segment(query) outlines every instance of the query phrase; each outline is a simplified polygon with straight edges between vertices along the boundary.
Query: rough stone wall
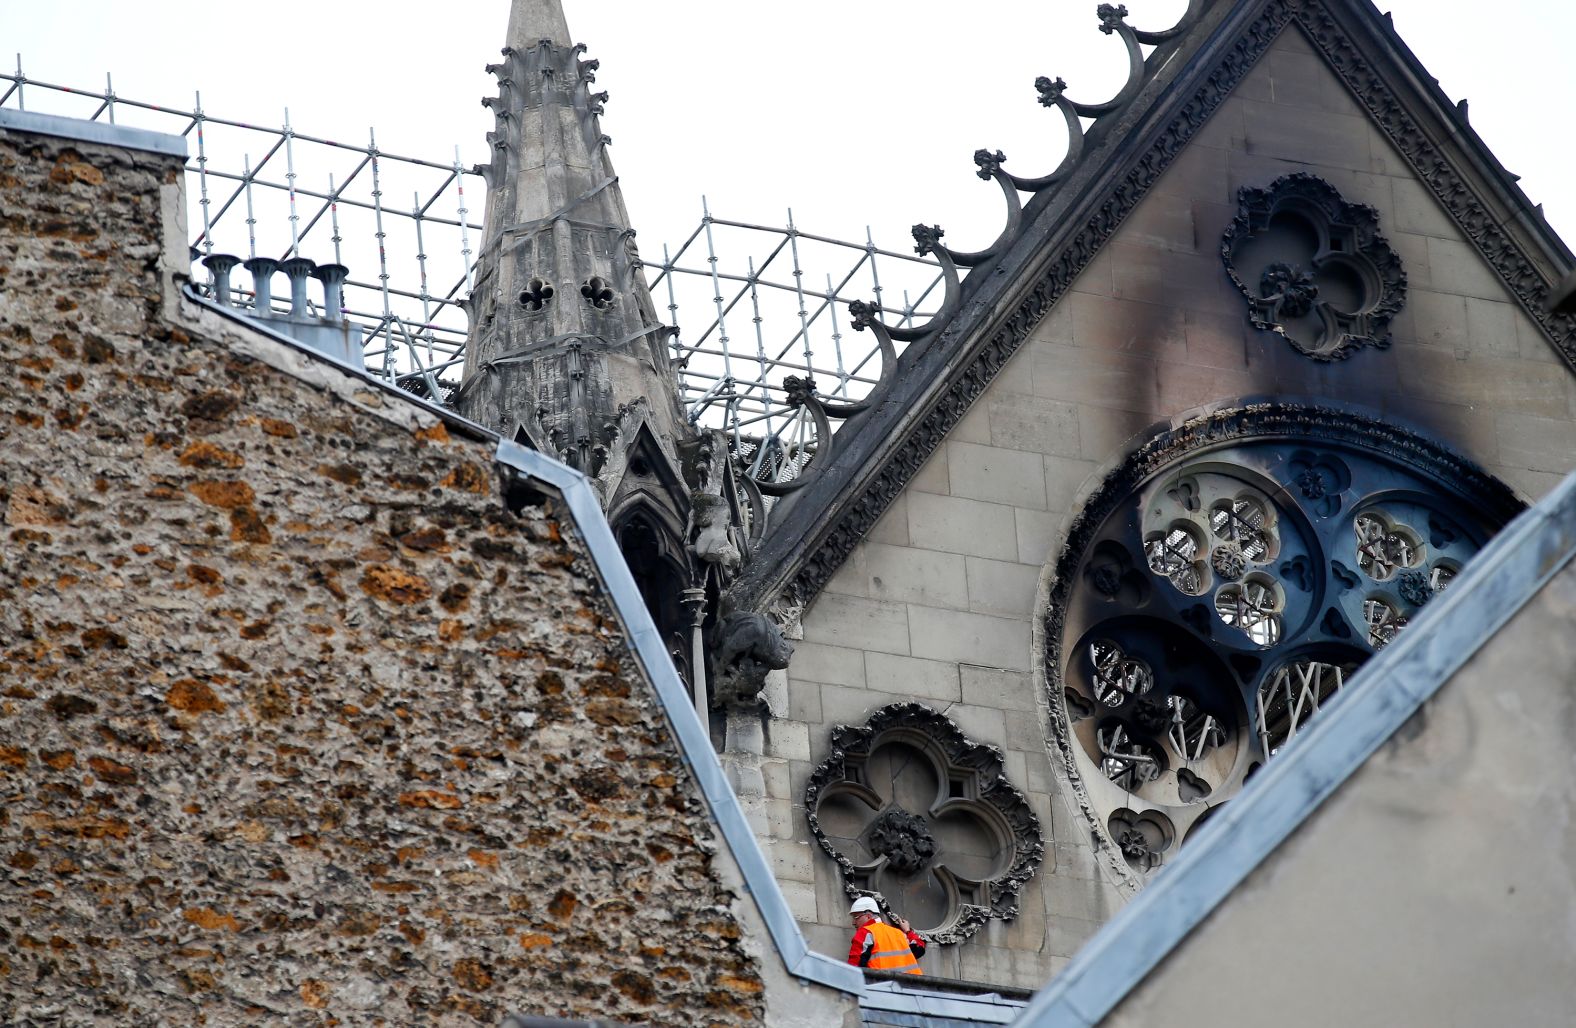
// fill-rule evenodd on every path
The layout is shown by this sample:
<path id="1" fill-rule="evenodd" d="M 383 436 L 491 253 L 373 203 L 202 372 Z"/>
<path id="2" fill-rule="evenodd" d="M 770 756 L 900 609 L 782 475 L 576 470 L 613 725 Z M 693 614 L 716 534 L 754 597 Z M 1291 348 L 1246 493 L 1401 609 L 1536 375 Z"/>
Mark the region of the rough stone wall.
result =
<path id="1" fill-rule="evenodd" d="M 1098 868 L 1085 823 L 1071 814 L 1046 753 L 1048 723 L 1035 629 L 1042 616 L 1041 579 L 1092 489 L 1147 434 L 1197 410 L 1269 395 L 1352 405 L 1422 431 L 1483 466 L 1530 500 L 1544 494 L 1576 464 L 1576 377 L 1298 28 L 1286 30 L 1208 121 L 805 612 L 786 690 L 767 727 L 766 798 L 778 875 L 812 945 L 828 953 L 846 945 L 846 904 L 834 866 L 809 837 L 803 807 L 806 779 L 827 753 L 832 725 L 862 722 L 884 703 L 913 699 L 943 710 L 975 740 L 1003 748 L 1009 780 L 1026 791 L 1046 834 L 1046 863 L 1023 893 L 1017 921 L 994 924 L 961 946 L 932 948 L 926 971 L 1032 988 L 1056 972 L 1124 901 Z M 1218 250 L 1242 186 L 1263 187 L 1292 172 L 1312 173 L 1334 184 L 1348 200 L 1373 206 L 1410 279 L 1407 304 L 1392 325 L 1394 345 L 1327 365 L 1308 360 L 1277 336 L 1250 327 L 1244 300 L 1227 278 Z"/>
<path id="2" fill-rule="evenodd" d="M 0 1022 L 10 1024 L 497 1023 L 509 1010 L 667 1024 L 755 1024 L 763 1019 L 763 982 L 719 873 L 705 806 L 579 541 L 554 502 L 507 512 L 487 441 L 452 434 L 434 418 L 345 376 L 326 390 L 162 320 L 160 189 L 174 191 L 176 162 L 97 146 L 0 133 L 0 356 L 17 376 L 0 397 L 0 870 Z"/>

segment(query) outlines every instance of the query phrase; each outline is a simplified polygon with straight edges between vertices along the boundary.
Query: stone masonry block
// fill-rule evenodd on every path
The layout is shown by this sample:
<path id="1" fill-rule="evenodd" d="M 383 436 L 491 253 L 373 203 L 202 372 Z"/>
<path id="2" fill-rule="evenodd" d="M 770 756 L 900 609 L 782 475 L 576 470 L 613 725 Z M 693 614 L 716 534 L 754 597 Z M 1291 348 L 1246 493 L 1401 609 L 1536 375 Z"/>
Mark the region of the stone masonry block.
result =
<path id="1" fill-rule="evenodd" d="M 788 717 L 792 720 L 815 724 L 821 722 L 820 695 L 819 684 L 809 680 L 790 678 L 788 689 Z"/>
<path id="2" fill-rule="evenodd" d="M 971 740 L 1003 748 L 1005 735 L 1005 712 L 995 707 L 958 704 L 949 707 L 945 715 L 953 719 Z M 1023 783 L 1019 780 L 1014 780 L 1013 784 L 1021 788 Z"/>
<path id="3" fill-rule="evenodd" d="M 1186 199 L 1163 193 L 1150 193 L 1130 214 L 1123 226 L 1121 236 L 1126 241 L 1162 249 L 1196 252 L 1196 235 L 1191 205 Z"/>
<path id="4" fill-rule="evenodd" d="M 1461 240 L 1461 232 L 1427 186 L 1411 174 L 1396 175 L 1392 182 L 1393 205 L 1387 213 L 1393 225 L 1392 237 L 1397 232 L 1454 240 Z"/>
<path id="5" fill-rule="evenodd" d="M 948 442 L 949 489 L 952 495 L 990 502 L 1037 509 L 1045 508 L 1046 500 L 1043 462 L 1039 454 L 960 442 Z"/>
<path id="6" fill-rule="evenodd" d="M 945 495 L 949 494 L 948 443 L 943 441 L 935 450 L 908 484 L 905 491 L 917 491 Z"/>
<path id="7" fill-rule="evenodd" d="M 1243 114 L 1246 151 L 1251 154 L 1302 164 L 1328 166 L 1363 172 L 1371 171 L 1372 161 L 1367 120 L 1361 116 L 1311 110 L 1290 111 L 1278 105 L 1243 101 Z"/>
<path id="8" fill-rule="evenodd" d="M 1015 512 L 1018 551 L 1017 558 L 1020 563 L 1032 565 L 1037 563 L 1042 565 L 1048 561 L 1061 542 L 1060 527 L 1067 518 L 1067 514 L 1056 512 L 1019 510 Z M 1072 501 L 1069 495 L 1061 505 L 1064 509 Z"/>
<path id="9" fill-rule="evenodd" d="M 1058 917 L 1053 914 L 1048 919 L 1046 945 L 1047 952 L 1053 956 L 1073 957 L 1086 941 L 1093 936 L 1100 926 L 1097 922 L 1068 917 Z"/>
<path id="10" fill-rule="evenodd" d="M 843 724 L 857 725 L 865 722 L 873 711 L 886 704 L 904 698 L 897 694 L 878 693 L 864 688 L 855 689 L 824 684 L 821 688 L 821 701 L 824 719 L 822 729 L 811 739 L 813 755 L 819 758 L 824 755 L 822 751 L 826 744 L 825 736 L 832 726 Z"/>
<path id="11" fill-rule="evenodd" d="M 934 700 L 955 703 L 960 699 L 959 670 L 955 663 L 927 660 L 872 652 L 866 654 L 866 678 L 869 689 L 891 694 L 895 697 Z"/>
<path id="12" fill-rule="evenodd" d="M 784 880 L 780 880 L 779 885 L 792 915 L 796 921 L 809 921 L 814 920 L 816 913 L 815 892 L 813 884 Z"/>
<path id="13" fill-rule="evenodd" d="M 1153 193 L 1182 197 L 1191 201 L 1197 199 L 1225 204 L 1234 199 L 1227 189 L 1227 151 L 1216 147 L 1203 145 L 1195 138 L 1176 158 L 1152 189 Z"/>
<path id="14" fill-rule="evenodd" d="M 1229 369 L 1245 367 L 1248 324 L 1245 311 L 1227 314 L 1195 311 L 1187 311 L 1184 331 L 1186 343 L 1185 360 L 1192 365 Z"/>
<path id="15" fill-rule="evenodd" d="M 959 554 L 915 548 L 871 544 L 861 548 L 865 554 L 864 566 L 867 576 L 864 584 L 869 595 L 876 599 L 921 603 L 925 605 L 964 608 L 968 603 L 965 557 Z"/>
<path id="16" fill-rule="evenodd" d="M 1073 404 L 1032 395 L 1016 393 L 997 394 L 991 393 L 986 398 L 990 410 L 991 444 L 996 447 L 1042 454 L 1059 454 L 1076 456 L 1079 451 L 1077 414 Z"/>
<path id="17" fill-rule="evenodd" d="M 1154 360 L 1134 355 L 1073 346 L 1039 339 L 1030 344 L 1036 394 L 1050 399 L 1071 402 L 1081 407 L 1091 405 L 1137 411 L 1158 410 L 1157 364 Z M 1082 425 L 1080 421 L 1080 441 L 1085 455 L 1089 452 L 1088 441 L 1082 438 Z"/>
<path id="18" fill-rule="evenodd" d="M 880 517 L 866 538 L 867 542 L 902 546 L 909 544 L 906 495 L 900 494 Z"/>
<path id="19" fill-rule="evenodd" d="M 1080 409 L 1081 438 L 1084 446 L 1084 456 L 1092 461 L 1110 461 L 1128 452 L 1141 436 L 1146 436 L 1158 427 L 1158 419 L 1155 415 L 1124 410 L 1086 406 Z"/>
<path id="20" fill-rule="evenodd" d="M 1030 665 L 1030 629 L 1028 621 L 910 605 L 909 618 L 912 635 L 912 654 L 930 659 L 967 662 L 1013 670 L 1027 670 Z"/>
<path id="21" fill-rule="evenodd" d="M 1543 418 L 1512 412 L 1502 412 L 1495 415 L 1500 448 L 1500 463 L 1520 465 L 1530 470 L 1565 475 L 1576 469 L 1576 424 L 1568 419 Z"/>
<path id="22" fill-rule="evenodd" d="M 963 701 L 972 705 L 991 706 L 1017 711 L 1034 712 L 1037 708 L 1033 675 L 968 664 L 959 667 Z M 1008 745 L 1017 745 L 1009 739 Z"/>
<path id="23" fill-rule="evenodd" d="M 1014 516 L 1013 507 L 961 497 L 946 497 L 910 492 L 908 496 L 909 533 L 912 545 L 933 550 L 1010 560 L 1016 555 Z"/>
<path id="24" fill-rule="evenodd" d="M 812 863 L 812 844 L 782 839 L 771 840 L 768 853 L 773 867 L 774 877 L 780 882 L 797 882 L 814 886 L 814 871 Z"/>
<path id="25" fill-rule="evenodd" d="M 969 557 L 967 561 L 967 608 L 972 611 L 1027 619 L 1033 615 L 1040 568 L 1035 566 Z"/>
<path id="26" fill-rule="evenodd" d="M 765 751 L 767 756 L 788 760 L 809 760 L 811 755 L 809 725 L 803 722 L 774 718 L 767 721 L 765 733 L 766 739 Z"/>
<path id="27" fill-rule="evenodd" d="M 908 653 L 908 629 L 905 606 L 898 603 L 825 593 L 816 599 L 804 616 L 805 641 L 859 649 L 871 649 L 895 653 Z"/>
<path id="28" fill-rule="evenodd" d="M 861 650 L 849 647 L 826 645 L 808 639 L 796 642 L 790 669 L 790 698 L 795 684 L 800 679 L 837 685 L 860 686 L 864 685 L 863 654 Z"/>
<path id="29" fill-rule="evenodd" d="M 1517 322 L 1524 316 L 1519 307 L 1511 303 L 1467 297 L 1465 301 L 1466 309 L 1466 332 L 1474 351 L 1512 357 L 1519 356 Z"/>
<path id="30" fill-rule="evenodd" d="M 1431 281 L 1436 291 L 1505 302 L 1510 299 L 1507 289 L 1476 249 L 1458 238 L 1450 239 L 1429 237 L 1428 244 Z"/>
<path id="31" fill-rule="evenodd" d="M 1092 484 L 1091 479 L 1097 467 L 1092 461 L 1046 454 L 1044 460 L 1047 489 L 1048 509 L 1052 511 L 1065 511 L 1074 509 L 1083 494 Z M 1024 561 L 1020 551 L 1020 562 L 1037 564 L 1038 560 Z"/>
<path id="32" fill-rule="evenodd" d="M 1185 297 L 1188 308 L 1229 313 L 1241 309 L 1241 295 L 1231 283 L 1218 255 L 1175 252 L 1127 243 L 1120 237 L 1107 245 L 1113 256 L 1113 278 L 1116 296 L 1138 302 L 1159 305 L 1176 304 L 1179 297 Z"/>
<path id="33" fill-rule="evenodd" d="M 1113 352 L 1121 352 L 1159 359 L 1183 359 L 1186 347 L 1184 311 L 1173 303 L 1180 297 L 1172 297 L 1172 303 L 1160 304 L 1086 294 L 1072 294 L 1064 301 L 1072 312 L 1075 345 Z M 1126 239 L 1125 231 L 1119 238 Z"/>

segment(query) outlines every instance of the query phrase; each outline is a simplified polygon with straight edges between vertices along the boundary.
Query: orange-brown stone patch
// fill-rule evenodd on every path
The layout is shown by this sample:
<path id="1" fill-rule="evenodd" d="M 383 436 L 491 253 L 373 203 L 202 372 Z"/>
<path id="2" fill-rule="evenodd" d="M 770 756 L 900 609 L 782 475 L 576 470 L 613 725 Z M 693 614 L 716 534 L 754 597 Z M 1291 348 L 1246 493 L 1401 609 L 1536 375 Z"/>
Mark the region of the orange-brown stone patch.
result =
<path id="1" fill-rule="evenodd" d="M 251 486 L 243 482 L 231 480 L 194 482 L 188 489 L 202 501 L 211 506 L 227 509 L 231 509 L 251 506 L 255 501 L 255 493 Z"/>
<path id="2" fill-rule="evenodd" d="M 222 712 L 227 708 L 211 687 L 206 684 L 193 679 L 181 679 L 171 684 L 166 696 L 166 703 L 173 708 L 194 714 L 209 712 Z"/>
<path id="3" fill-rule="evenodd" d="M 430 584 L 420 577 L 390 565 L 378 564 L 367 568 L 358 584 L 368 595 L 402 605 L 407 605 L 425 601 L 431 597 L 432 591 Z"/>

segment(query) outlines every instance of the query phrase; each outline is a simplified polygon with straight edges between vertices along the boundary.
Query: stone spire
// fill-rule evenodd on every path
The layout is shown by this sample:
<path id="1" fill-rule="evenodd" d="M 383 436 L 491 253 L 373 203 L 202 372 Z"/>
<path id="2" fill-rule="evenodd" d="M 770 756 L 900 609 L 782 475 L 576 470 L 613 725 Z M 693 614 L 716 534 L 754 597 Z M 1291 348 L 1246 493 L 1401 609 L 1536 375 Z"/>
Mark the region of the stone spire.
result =
<path id="1" fill-rule="evenodd" d="M 667 342 L 671 330 L 658 321 L 635 247 L 634 236 L 598 119 L 608 94 L 594 91 L 596 60 L 581 60 L 585 46 L 571 44 L 560 0 L 513 0 L 503 63 L 489 66 L 499 82 L 499 96 L 482 100 L 496 117 L 491 163 L 478 168 L 488 182 L 484 240 L 470 303 L 471 324 L 464 378 L 454 404 L 467 417 L 554 455 L 601 482 L 606 503 L 643 423 L 674 470 L 691 432 L 682 417 Z"/>

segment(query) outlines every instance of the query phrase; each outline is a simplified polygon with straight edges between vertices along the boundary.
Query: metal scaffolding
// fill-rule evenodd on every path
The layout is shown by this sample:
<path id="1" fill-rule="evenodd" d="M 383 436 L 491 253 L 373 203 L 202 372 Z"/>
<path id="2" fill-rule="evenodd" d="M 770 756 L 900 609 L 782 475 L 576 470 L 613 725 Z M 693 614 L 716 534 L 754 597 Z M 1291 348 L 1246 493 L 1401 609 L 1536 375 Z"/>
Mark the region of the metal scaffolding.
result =
<path id="1" fill-rule="evenodd" d="M 103 91 L 75 88 L 26 78 L 19 55 L 15 74 L 0 73 L 0 105 L 114 123 L 118 114 L 142 127 L 185 137 L 192 152 L 186 169 L 194 284 L 211 291 L 215 278 L 201 262 L 216 254 L 284 259 L 305 256 L 350 267 L 339 315 L 363 327 L 367 371 L 442 402 L 457 387 L 465 358 L 468 298 L 474 272 L 472 240 L 483 232 L 466 201 L 486 192 L 482 177 L 461 164 L 459 145 L 449 160 L 432 160 L 381 151 L 370 128 L 365 143 L 351 143 L 302 132 L 286 109 L 277 128 L 207 114 L 198 92 L 190 109 L 162 106 L 118 96 L 108 76 Z M 927 321 L 939 306 L 942 278 L 936 259 L 879 248 L 871 238 L 853 243 L 802 231 L 789 213 L 781 228 L 715 217 L 703 200 L 699 225 L 677 247 L 663 245 L 661 261 L 643 260 L 653 297 L 679 331 L 671 342 L 682 402 L 693 423 L 729 429 L 737 447 L 765 478 L 792 478 L 816 447 L 816 428 L 802 406 L 789 401 L 787 378 L 810 379 L 827 399 L 855 401 L 863 397 L 880 378 L 878 348 L 868 335 L 847 336 L 838 306 L 857 300 L 872 303 L 896 327 Z M 229 301 L 244 308 L 257 303 L 253 291 L 234 285 Z M 286 297 L 264 297 L 271 311 L 284 312 Z"/>

